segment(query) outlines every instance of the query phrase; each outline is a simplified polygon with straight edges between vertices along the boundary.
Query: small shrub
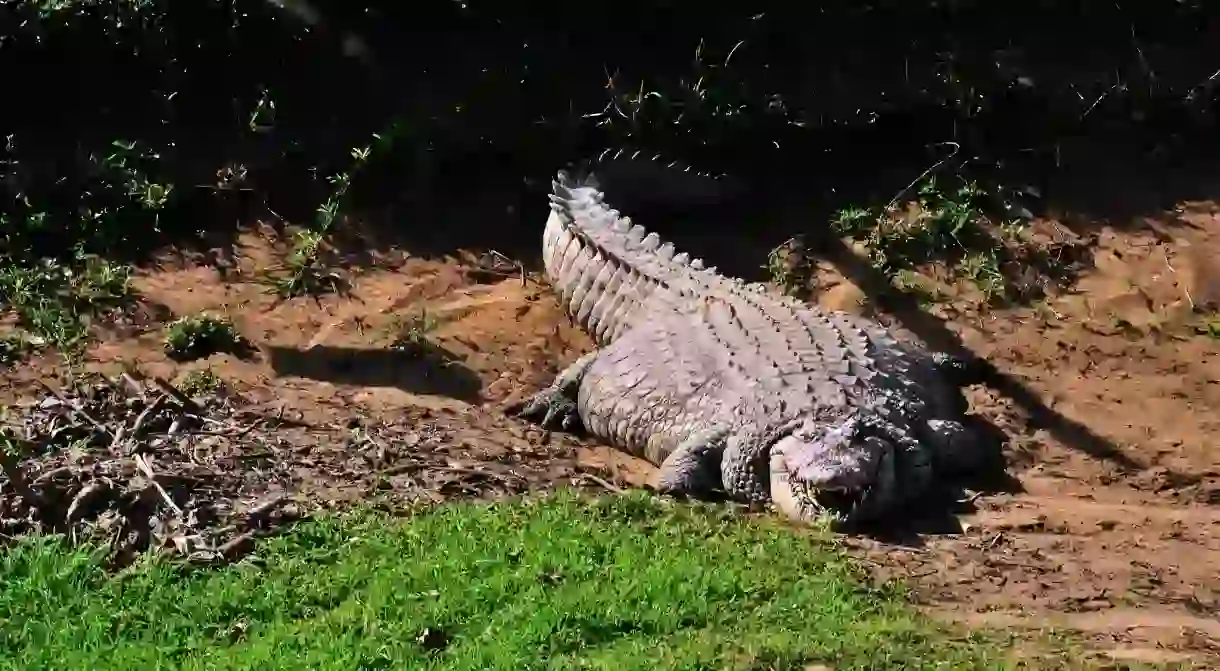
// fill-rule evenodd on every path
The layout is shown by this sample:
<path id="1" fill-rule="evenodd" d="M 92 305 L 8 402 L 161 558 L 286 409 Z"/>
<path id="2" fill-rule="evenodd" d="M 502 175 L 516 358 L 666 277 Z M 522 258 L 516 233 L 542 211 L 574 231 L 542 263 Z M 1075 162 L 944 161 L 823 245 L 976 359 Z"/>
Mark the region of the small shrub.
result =
<path id="1" fill-rule="evenodd" d="M 179 318 L 167 327 L 165 342 L 165 351 L 170 358 L 179 361 L 193 360 L 207 357 L 217 353 L 244 354 L 251 346 L 239 333 L 229 320 L 208 315 L 197 315 Z"/>
<path id="2" fill-rule="evenodd" d="M 184 393 L 191 397 L 213 395 L 224 389 L 224 381 L 210 368 L 189 371 L 178 383 L 178 388 Z"/>
<path id="3" fill-rule="evenodd" d="M 1024 238 L 1024 225 L 1019 221 L 994 222 L 989 213 L 993 195 L 974 182 L 956 176 L 945 178 L 931 176 L 916 182 L 914 198 L 895 199 L 881 208 L 848 207 L 839 211 L 831 222 L 834 233 L 862 243 L 873 266 L 886 275 L 898 290 L 919 295 L 921 300 L 934 300 L 942 295 L 930 291 L 924 282 L 913 281 L 919 270 L 938 263 L 954 278 L 967 280 L 977 287 L 987 303 L 1014 297 L 1026 291 L 1026 287 L 1018 287 L 1013 278 L 1020 275 L 1016 270 L 1036 254 Z"/>
<path id="4" fill-rule="evenodd" d="M 28 337 L 21 333 L 13 332 L 0 335 L 0 366 L 8 366 L 22 359 L 36 347 L 36 342 L 31 341 Z"/>
<path id="5" fill-rule="evenodd" d="M 770 251 L 765 268 L 771 278 L 771 282 L 786 295 L 803 300 L 807 295 L 813 271 L 803 238 L 798 236 L 788 240 Z"/>
<path id="6" fill-rule="evenodd" d="M 396 318 L 394 326 L 395 337 L 390 346 L 392 350 L 414 355 L 426 355 L 434 346 L 428 335 L 435 330 L 438 324 L 434 316 L 428 314 L 426 310 L 422 309 L 418 312 L 401 318 Z"/>
<path id="7" fill-rule="evenodd" d="M 344 286 L 343 276 L 326 266 L 321 254 L 326 235 L 324 231 L 306 229 L 296 231 L 293 236 L 291 249 L 284 262 L 269 275 L 267 281 L 277 295 L 282 298 L 290 298 L 307 295 L 311 296 L 340 291 Z"/>
<path id="8" fill-rule="evenodd" d="M 386 133 L 373 133 L 373 142 L 363 147 L 350 149 L 351 162 L 347 169 L 329 176 L 327 180 L 332 186 L 327 199 L 317 208 L 315 221 L 311 227 L 293 233 L 291 249 L 284 263 L 267 276 L 267 282 L 279 297 L 288 298 L 344 291 L 346 283 L 342 275 L 329 267 L 323 257 L 326 240 L 333 228 L 341 223 L 354 178 L 367 167 L 375 154 L 387 153 L 404 131 L 398 124 L 392 124 Z M 259 110 L 263 109 L 261 100 Z"/>
<path id="9" fill-rule="evenodd" d="M 122 305 L 130 297 L 129 268 L 97 257 L 82 254 L 68 263 L 47 257 L 34 262 L 13 262 L 0 266 L 0 306 L 11 310 L 18 320 L 18 324 L 37 340 L 53 346 L 68 357 L 78 353 L 88 337 L 90 319 Z"/>

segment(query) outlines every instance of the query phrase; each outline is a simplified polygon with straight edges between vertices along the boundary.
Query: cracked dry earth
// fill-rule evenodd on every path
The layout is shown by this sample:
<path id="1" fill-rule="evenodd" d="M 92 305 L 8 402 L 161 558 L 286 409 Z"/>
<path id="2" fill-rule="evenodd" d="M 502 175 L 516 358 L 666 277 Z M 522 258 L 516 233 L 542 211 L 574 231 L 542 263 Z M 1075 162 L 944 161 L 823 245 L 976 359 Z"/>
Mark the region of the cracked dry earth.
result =
<path id="1" fill-rule="evenodd" d="M 1220 254 L 1220 210 L 1214 203 L 1188 203 L 1156 221 L 1096 230 L 1088 268 L 1071 287 L 1031 307 L 979 310 L 963 294 L 931 308 L 963 342 L 1030 390 L 1025 399 L 984 387 L 970 391 L 973 410 L 1003 430 L 1008 467 L 1023 491 L 982 494 L 957 530 L 902 544 L 863 539 L 848 541 L 879 573 L 911 582 L 922 606 L 939 616 L 968 624 L 1015 629 L 1053 627 L 1081 632 L 1098 651 L 1114 657 L 1160 662 L 1185 659 L 1220 666 L 1220 466 L 1212 443 L 1220 428 L 1220 317 L 1209 323 L 1207 314 L 1220 306 L 1220 273 L 1207 260 Z M 628 486 L 646 483 L 653 469 L 619 453 L 506 418 L 500 409 L 549 382 L 554 373 L 592 345 L 563 315 L 546 284 L 490 256 L 462 254 L 438 260 L 388 255 L 353 276 L 349 295 L 276 301 L 256 276 L 285 251 L 268 231 L 251 230 L 239 237 L 224 274 L 209 264 L 174 259 L 141 271 L 134 283 L 143 303 L 135 316 L 109 329 L 88 354 L 88 368 L 113 375 L 132 364 L 144 375 L 176 380 L 205 367 L 221 377 L 244 413 L 293 419 L 280 440 L 308 443 L 315 449 L 281 449 L 275 465 L 243 480 L 232 495 L 252 503 L 271 490 L 319 506 L 385 495 L 434 500 L 558 485 Z M 223 353 L 184 365 L 168 360 L 162 350 L 162 325 L 174 317 L 206 311 L 227 314 L 259 351 L 243 359 Z M 420 308 L 435 325 L 426 335 L 449 358 L 443 365 L 395 353 L 390 346 Z M 3 402 L 41 395 L 35 381 L 54 377 L 54 358 L 28 360 L 7 372 Z M 817 300 L 833 308 L 864 309 L 868 304 L 859 288 L 827 269 Z M 352 428 L 379 427 L 381 438 L 361 445 L 362 460 L 350 455 Z"/>

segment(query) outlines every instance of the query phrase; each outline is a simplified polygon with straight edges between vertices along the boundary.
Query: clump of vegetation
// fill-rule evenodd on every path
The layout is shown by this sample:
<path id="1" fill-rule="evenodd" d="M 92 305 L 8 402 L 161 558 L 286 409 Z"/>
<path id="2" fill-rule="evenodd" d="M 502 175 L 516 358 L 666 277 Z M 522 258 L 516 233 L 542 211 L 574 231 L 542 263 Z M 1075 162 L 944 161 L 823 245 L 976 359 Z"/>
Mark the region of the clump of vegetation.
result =
<path id="1" fill-rule="evenodd" d="M 17 316 L 18 325 L 42 342 L 53 346 L 66 356 L 78 354 L 87 340 L 91 321 L 124 304 L 129 297 L 129 268 L 95 256 L 83 254 L 65 262 L 52 258 L 14 260 L 0 270 L 0 305 Z"/>
<path id="2" fill-rule="evenodd" d="M 326 232 L 310 229 L 301 229 L 292 233 L 290 250 L 283 263 L 268 274 L 267 280 L 274 292 L 282 298 L 289 298 L 309 295 L 314 296 L 326 293 L 339 292 L 345 287 L 344 277 L 328 265 L 323 256 L 326 236 Z"/>
<path id="3" fill-rule="evenodd" d="M 206 314 L 181 317 L 170 324 L 166 329 L 164 348 L 167 356 L 177 361 L 188 361 L 207 357 L 217 353 L 228 353 L 236 355 L 244 355 L 252 346 L 237 330 L 229 319 Z"/>
<path id="4" fill-rule="evenodd" d="M 38 341 L 32 341 L 26 334 L 19 332 L 9 332 L 0 335 L 0 366 L 8 366 L 20 360 L 37 346 Z"/>
<path id="5" fill-rule="evenodd" d="M 1197 316 L 1194 325 L 1195 332 L 1201 335 L 1205 335 L 1214 339 L 1220 339 L 1220 314 L 1213 312 L 1207 312 Z"/>
<path id="6" fill-rule="evenodd" d="M 402 134 L 401 125 L 395 124 L 386 132 L 373 134 L 373 142 L 350 150 L 351 161 L 347 169 L 328 176 L 327 181 L 331 186 L 329 195 L 317 209 L 315 219 L 311 226 L 293 232 L 290 252 L 283 263 L 268 273 L 267 280 L 276 294 L 283 298 L 288 298 L 342 291 L 347 286 L 344 277 L 325 260 L 326 240 L 336 225 L 341 223 L 354 178 L 367 167 L 375 153 L 388 152 Z M 265 97 L 260 102 L 259 110 L 266 109 Z"/>
<path id="7" fill-rule="evenodd" d="M 392 327 L 393 338 L 389 346 L 391 350 L 403 353 L 409 356 L 424 358 L 442 355 L 443 351 L 438 345 L 431 340 L 431 335 L 439 325 L 439 321 L 425 309 L 421 309 L 403 316 L 395 316 Z"/>
<path id="8" fill-rule="evenodd" d="M 188 396 L 203 396 L 214 395 L 224 389 L 224 380 L 210 368 L 191 370 L 178 382 L 177 387 Z"/>
<path id="9" fill-rule="evenodd" d="M 91 322 L 124 305 L 130 297 L 130 267 L 114 259 L 144 245 L 158 232 L 160 213 L 170 204 L 174 187 L 149 176 L 160 156 L 133 141 L 114 141 L 106 152 L 92 153 L 82 159 L 80 181 L 69 188 L 37 179 L 46 166 L 21 158 L 15 136 L 8 135 L 0 165 L 0 182 L 9 188 L 0 191 L 5 206 L 0 208 L 0 226 L 5 231 L 0 252 L 0 307 L 16 316 L 19 327 L 69 357 L 79 354 L 88 337 Z"/>
<path id="10" fill-rule="evenodd" d="M 786 241 L 769 252 L 766 267 L 772 283 L 786 295 L 803 300 L 807 297 L 813 272 L 813 268 L 802 236 L 797 236 Z"/>
<path id="11" fill-rule="evenodd" d="M 965 279 L 977 287 L 986 303 L 1029 296 L 1031 287 L 1022 284 L 1020 268 L 1036 251 L 1025 244 L 1026 227 L 1018 218 L 997 222 L 993 215 L 996 198 L 973 181 L 957 176 L 944 177 L 928 176 L 915 183 L 915 198 L 897 197 L 880 208 L 851 207 L 840 210 L 832 221 L 832 231 L 860 244 L 874 267 L 888 277 L 896 289 L 914 294 L 925 300 L 937 300 L 943 295 L 930 277 L 923 273 L 938 264 L 950 280 Z"/>

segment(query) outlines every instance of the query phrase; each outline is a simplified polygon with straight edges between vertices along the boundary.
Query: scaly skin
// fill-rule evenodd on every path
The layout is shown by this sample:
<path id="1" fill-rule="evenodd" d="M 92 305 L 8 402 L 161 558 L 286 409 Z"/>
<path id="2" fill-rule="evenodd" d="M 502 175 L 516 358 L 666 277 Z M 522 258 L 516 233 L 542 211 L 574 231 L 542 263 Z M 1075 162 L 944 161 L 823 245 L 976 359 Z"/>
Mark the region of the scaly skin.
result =
<path id="1" fill-rule="evenodd" d="M 876 322 L 778 297 L 692 261 L 606 205 L 596 179 L 574 180 L 562 171 L 553 185 L 552 209 L 544 234 L 544 267 L 568 312 L 601 346 L 564 370 L 551 387 L 535 395 L 520 412 L 549 428 L 584 429 L 588 434 L 658 464 L 661 491 L 700 498 L 720 490 L 739 502 L 772 502 L 794 519 L 808 521 L 825 516 L 843 524 L 883 518 L 928 489 L 936 467 L 962 467 L 971 457 L 976 437 L 960 422 L 965 405 L 959 388 L 978 379 L 958 361 L 897 340 Z"/>

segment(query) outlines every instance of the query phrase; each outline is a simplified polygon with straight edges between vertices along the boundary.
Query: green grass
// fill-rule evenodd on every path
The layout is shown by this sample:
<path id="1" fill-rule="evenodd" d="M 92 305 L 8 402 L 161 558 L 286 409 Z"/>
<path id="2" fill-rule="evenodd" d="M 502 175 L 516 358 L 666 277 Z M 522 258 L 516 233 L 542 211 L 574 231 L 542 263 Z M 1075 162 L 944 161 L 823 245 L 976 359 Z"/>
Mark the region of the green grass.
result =
<path id="1" fill-rule="evenodd" d="M 998 648 L 945 636 L 905 607 L 899 590 L 868 588 L 827 539 L 710 508 L 671 505 L 640 495 L 591 500 L 564 494 L 543 501 L 492 505 L 468 503 L 433 508 L 408 518 L 390 519 L 370 512 L 304 522 L 289 533 L 264 542 L 259 557 L 219 569 L 185 569 L 152 559 L 109 577 L 96 554 L 47 538 L 21 540 L 4 553 L 0 599 L 0 668 L 19 669 L 522 669 L 526 668 L 675 669 L 799 669 L 818 662 L 836 669 L 954 669 L 1005 668 Z"/>

